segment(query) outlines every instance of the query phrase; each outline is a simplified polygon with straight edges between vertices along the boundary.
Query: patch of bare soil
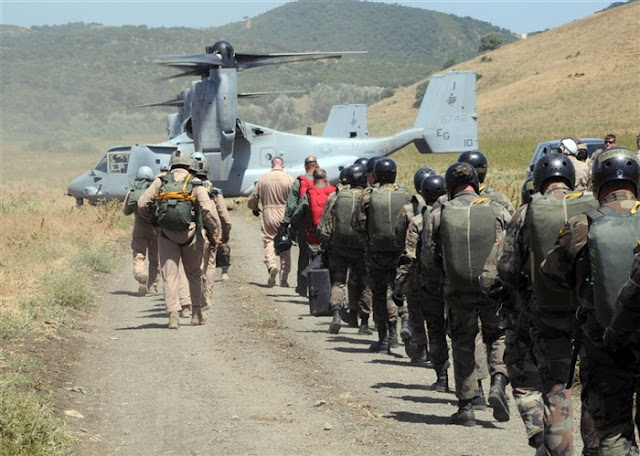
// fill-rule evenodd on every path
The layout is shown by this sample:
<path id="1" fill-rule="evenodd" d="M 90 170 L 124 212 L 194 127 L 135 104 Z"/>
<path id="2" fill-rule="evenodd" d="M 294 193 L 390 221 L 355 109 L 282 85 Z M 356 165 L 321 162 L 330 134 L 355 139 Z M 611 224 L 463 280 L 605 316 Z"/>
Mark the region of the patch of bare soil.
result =
<path id="1" fill-rule="evenodd" d="M 527 445 L 523 426 L 512 401 L 512 420 L 507 423 L 497 423 L 489 411 L 476 413 L 477 427 L 465 428 L 449 424 L 449 416 L 456 411 L 455 395 L 432 392 L 428 386 L 436 380 L 433 370 L 410 364 L 401 347 L 392 355 L 371 353 L 368 348 L 375 336 L 359 336 L 356 329 L 343 327 L 338 335 L 327 334 L 330 317 L 310 317 L 306 299 L 298 297 L 292 288 L 266 288 L 267 274 L 263 262 L 258 220 L 234 211 L 232 238 L 233 264 L 228 282 L 216 282 L 216 303 L 205 326 L 190 326 L 188 319 L 182 319 L 180 330 L 168 330 L 162 295 L 136 297 L 136 286 L 128 262 L 106 285 L 106 292 L 90 322 L 92 330 L 81 334 L 76 343 L 77 357 L 67 364 L 67 383 L 60 379 L 58 397 L 60 410 L 76 410 L 82 417 L 66 416 L 70 432 L 77 438 L 76 455 L 190 455 L 389 454 L 518 456 L 534 453 Z"/>

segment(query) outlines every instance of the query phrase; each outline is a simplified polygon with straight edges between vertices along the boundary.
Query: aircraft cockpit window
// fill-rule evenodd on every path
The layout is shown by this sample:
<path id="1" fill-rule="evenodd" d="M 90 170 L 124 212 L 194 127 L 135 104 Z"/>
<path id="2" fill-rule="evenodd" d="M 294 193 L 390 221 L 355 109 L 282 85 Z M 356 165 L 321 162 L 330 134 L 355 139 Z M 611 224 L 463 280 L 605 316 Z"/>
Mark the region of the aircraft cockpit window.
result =
<path id="1" fill-rule="evenodd" d="M 102 158 L 94 168 L 94 170 L 102 172 L 107 173 L 108 169 L 107 162 L 107 155 L 106 155 L 102 157 Z"/>
<path id="2" fill-rule="evenodd" d="M 129 153 L 125 152 L 114 152 L 107 155 L 108 157 L 109 173 L 126 173 L 127 171 L 129 157 Z"/>

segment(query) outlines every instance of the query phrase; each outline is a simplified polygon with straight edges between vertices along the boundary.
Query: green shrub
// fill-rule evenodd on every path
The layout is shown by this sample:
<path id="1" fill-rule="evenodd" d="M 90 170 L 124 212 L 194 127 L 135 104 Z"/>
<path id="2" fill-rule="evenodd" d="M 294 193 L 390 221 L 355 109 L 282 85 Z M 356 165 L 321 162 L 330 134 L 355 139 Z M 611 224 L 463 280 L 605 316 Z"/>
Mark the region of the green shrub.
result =
<path id="1" fill-rule="evenodd" d="M 23 313 L 13 312 L 2 312 L 2 315 L 0 319 L 0 340 L 15 338 L 23 334 L 32 327 L 32 321 L 29 315 Z"/>
<path id="2" fill-rule="evenodd" d="M 94 295 L 90 285 L 77 274 L 74 275 L 70 274 L 58 273 L 46 277 L 42 285 L 42 295 L 44 298 L 43 306 L 54 306 L 69 307 L 77 309 L 81 309 L 88 306 L 94 298 Z"/>
<path id="3" fill-rule="evenodd" d="M 100 273 L 111 273 L 116 269 L 119 263 L 118 253 L 116 247 L 112 244 L 104 244 L 97 246 L 86 246 L 77 253 L 72 260 L 72 265 L 81 268 L 85 268 Z"/>
<path id="4" fill-rule="evenodd" d="M 15 391 L 3 385 L 0 389 L 0 454 L 7 455 L 55 456 L 69 454 L 71 449 L 71 438 L 64 433 L 64 424 L 57 419 L 46 405 L 41 402 L 35 394 Z"/>

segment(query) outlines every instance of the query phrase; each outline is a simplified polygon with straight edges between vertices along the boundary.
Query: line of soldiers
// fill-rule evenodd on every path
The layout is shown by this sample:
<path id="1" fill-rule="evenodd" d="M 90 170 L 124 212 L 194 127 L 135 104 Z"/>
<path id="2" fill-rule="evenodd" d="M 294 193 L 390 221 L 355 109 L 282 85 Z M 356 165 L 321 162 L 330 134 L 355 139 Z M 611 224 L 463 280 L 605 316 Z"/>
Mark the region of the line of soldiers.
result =
<path id="1" fill-rule="evenodd" d="M 179 147 L 171 156 L 168 170 L 154 176 L 151 168 L 144 166 L 138 170 L 136 178 L 131 184 L 123 204 L 124 215 L 135 214 L 132 242 L 134 276 L 139 284 L 138 293 L 142 297 L 148 292 L 157 293 L 158 277 L 162 277 L 166 310 L 169 315 L 169 329 L 179 329 L 179 317 L 191 317 L 191 325 L 202 325 L 207 319 L 206 309 L 213 306 L 213 286 L 216 267 L 222 266 L 222 279 L 227 281 L 230 262 L 230 250 L 228 245 L 231 228 L 231 222 L 222 193 L 208 181 L 208 163 L 202 153 L 191 153 Z M 148 259 L 148 270 L 144 265 Z"/>
<path id="2" fill-rule="evenodd" d="M 428 358 L 436 373 L 435 390 L 448 391 L 448 361 L 447 333 L 451 339 L 458 411 L 450 417 L 453 424 L 475 426 L 475 411 L 490 406 L 497 421 L 510 420 L 506 386 L 509 382 L 529 440 L 537 455 L 567 455 L 573 453 L 573 414 L 570 390 L 577 356 L 581 361 L 581 430 L 585 454 L 621 455 L 639 454 L 633 435 L 633 395 L 638 389 L 638 286 L 640 162 L 634 152 L 616 147 L 599 152 L 589 171 L 589 191 L 575 191 L 576 169 L 568 155 L 550 152 L 535 165 L 532 182 L 523 184 L 523 204 L 516 212 L 506 196 L 486 186 L 487 158 L 478 151 L 466 152 L 440 176 L 426 167 L 414 175 L 415 194 L 395 183 L 396 165 L 390 158 L 361 159 L 343 171 L 344 184 L 328 198 L 316 231 L 330 271 L 332 320 L 328 332 L 338 334 L 343 320 L 366 335 L 371 311 L 379 339 L 369 347 L 374 351 L 388 351 L 398 345 L 397 320 L 402 320 L 401 335 L 412 361 L 421 362 Z M 485 402 L 481 379 L 491 378 L 490 392 Z"/>

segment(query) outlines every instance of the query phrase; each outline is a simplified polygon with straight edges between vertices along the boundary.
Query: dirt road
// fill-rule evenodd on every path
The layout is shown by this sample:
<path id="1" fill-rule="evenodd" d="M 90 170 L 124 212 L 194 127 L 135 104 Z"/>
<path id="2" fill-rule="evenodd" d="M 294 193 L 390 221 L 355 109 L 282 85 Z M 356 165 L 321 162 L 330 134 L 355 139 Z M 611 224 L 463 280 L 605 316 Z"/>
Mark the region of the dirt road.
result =
<path id="1" fill-rule="evenodd" d="M 68 427 L 79 440 L 76 455 L 188 455 L 389 454 L 519 456 L 533 453 L 526 443 L 523 426 L 511 399 L 512 419 L 507 424 L 494 421 L 490 410 L 476 413 L 477 427 L 465 428 L 448 424 L 449 417 L 456 409 L 455 395 L 432 392 L 428 386 L 435 381 L 433 370 L 410 364 L 401 347 L 393 355 L 372 353 L 367 349 L 375 336 L 359 336 L 356 329 L 343 327 L 339 335 L 327 334 L 330 317 L 310 317 L 306 299 L 297 297 L 292 288 L 265 288 L 267 276 L 263 262 L 258 220 L 233 211 L 232 245 L 233 261 L 229 282 L 216 282 L 216 303 L 205 326 L 191 326 L 186 318 L 178 331 L 168 329 L 161 295 L 138 297 L 133 293 L 137 289 L 127 261 L 109 283 L 84 342 L 64 406 L 81 414 L 83 418 L 67 416 Z"/>

